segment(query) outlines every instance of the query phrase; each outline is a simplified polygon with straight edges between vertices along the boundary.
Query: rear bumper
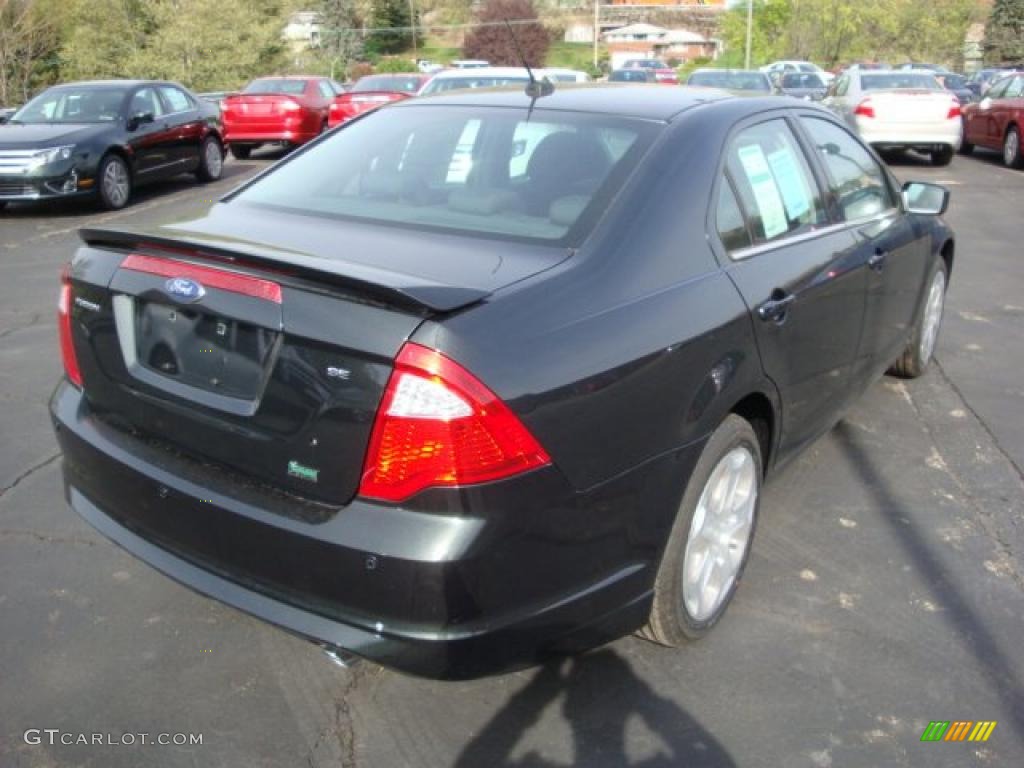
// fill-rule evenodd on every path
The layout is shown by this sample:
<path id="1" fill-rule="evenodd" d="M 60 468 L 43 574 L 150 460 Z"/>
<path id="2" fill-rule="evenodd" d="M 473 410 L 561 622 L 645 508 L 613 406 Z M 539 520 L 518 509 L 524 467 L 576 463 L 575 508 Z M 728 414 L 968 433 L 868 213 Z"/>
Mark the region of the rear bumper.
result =
<path id="1" fill-rule="evenodd" d="M 609 641 L 642 626 L 648 615 L 655 571 L 672 520 L 681 472 L 687 478 L 699 452 L 697 444 L 648 464 L 591 494 L 572 494 L 556 469 L 541 470 L 519 479 L 426 500 L 430 511 L 416 511 L 356 501 L 315 523 L 252 504 L 252 489 L 236 489 L 182 470 L 180 460 L 108 425 L 94 415 L 79 390 L 63 382 L 52 398 L 51 410 L 63 457 L 65 493 L 72 508 L 118 545 L 185 585 L 302 636 L 412 674 L 447 679 L 474 677 L 529 665 L 554 652 L 577 651 Z"/>
<path id="2" fill-rule="evenodd" d="M 285 142 L 293 144 L 300 144 L 310 141 L 320 134 L 319 125 L 314 128 L 258 127 L 241 126 L 225 130 L 224 144 L 239 143 L 250 143 L 255 144 L 277 142 Z"/>
<path id="3" fill-rule="evenodd" d="M 962 127 L 960 119 L 918 124 L 902 124 L 886 123 L 868 119 L 857 119 L 857 129 L 862 139 L 873 146 L 885 148 L 937 148 L 946 146 L 959 149 L 962 139 Z"/>

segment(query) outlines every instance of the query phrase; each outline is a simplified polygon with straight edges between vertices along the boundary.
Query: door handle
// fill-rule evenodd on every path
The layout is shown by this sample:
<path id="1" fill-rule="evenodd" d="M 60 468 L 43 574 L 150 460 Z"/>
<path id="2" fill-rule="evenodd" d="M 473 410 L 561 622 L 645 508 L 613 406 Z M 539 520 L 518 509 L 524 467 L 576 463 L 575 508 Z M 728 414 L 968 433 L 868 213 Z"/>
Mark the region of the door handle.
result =
<path id="1" fill-rule="evenodd" d="M 786 293 L 777 288 L 772 294 L 773 297 L 761 304 L 757 309 L 758 316 L 764 321 L 769 321 L 780 323 L 784 321 L 789 308 L 796 300 L 796 295 L 791 293 Z"/>
<path id="2" fill-rule="evenodd" d="M 880 248 L 879 248 L 867 259 L 867 264 L 869 268 L 876 272 L 880 272 L 884 269 L 888 253 L 888 252 Z"/>

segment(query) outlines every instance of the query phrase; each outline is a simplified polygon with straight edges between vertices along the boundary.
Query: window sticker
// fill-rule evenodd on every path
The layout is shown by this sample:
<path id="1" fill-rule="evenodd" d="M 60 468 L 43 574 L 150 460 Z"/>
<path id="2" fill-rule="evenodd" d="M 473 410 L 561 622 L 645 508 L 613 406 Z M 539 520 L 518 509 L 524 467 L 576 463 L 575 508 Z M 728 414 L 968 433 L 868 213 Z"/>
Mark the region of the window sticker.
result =
<path id="1" fill-rule="evenodd" d="M 793 154 L 789 148 L 784 147 L 768 155 L 767 159 L 776 182 L 781 191 L 782 197 L 789 220 L 799 220 L 810 210 L 810 195 L 802 170 Z"/>
<path id="2" fill-rule="evenodd" d="M 738 155 L 752 189 L 761 217 L 766 239 L 770 240 L 789 230 L 789 224 L 779 191 L 761 146 L 756 143 L 738 148 Z"/>

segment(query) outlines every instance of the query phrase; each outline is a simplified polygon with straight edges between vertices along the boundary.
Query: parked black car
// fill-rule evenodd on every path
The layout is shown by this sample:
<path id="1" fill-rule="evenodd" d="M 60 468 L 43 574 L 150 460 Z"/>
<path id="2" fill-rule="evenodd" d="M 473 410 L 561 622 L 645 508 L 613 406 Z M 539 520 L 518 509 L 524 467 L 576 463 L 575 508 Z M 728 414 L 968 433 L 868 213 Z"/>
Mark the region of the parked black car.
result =
<path id="1" fill-rule="evenodd" d="M 781 94 L 809 100 L 818 101 L 823 100 L 829 88 L 821 76 L 815 73 L 791 72 L 782 73 L 778 81 L 777 91 Z"/>
<path id="2" fill-rule="evenodd" d="M 195 173 L 201 182 L 219 179 L 224 164 L 219 111 L 178 84 L 168 82 L 115 80 L 68 84 L 51 87 L 24 105 L 0 129 L 0 209 L 8 202 L 93 195 L 108 210 L 126 206 L 136 185 L 185 173 Z"/>
<path id="3" fill-rule="evenodd" d="M 762 479 L 831 427 L 859 394 L 885 370 L 920 376 L 932 358 L 954 254 L 954 236 L 940 218 L 949 194 L 933 184 L 899 185 L 873 152 L 822 107 L 770 97 L 738 98 L 710 89 L 599 86 L 562 89 L 538 100 L 518 91 L 467 92 L 402 102 L 364 115 L 311 143 L 223 199 L 203 218 L 140 232 L 88 228 L 62 284 L 59 323 L 65 375 L 51 401 L 69 505 L 115 542 L 175 579 L 326 646 L 426 677 L 470 677 L 532 663 L 553 652 L 577 651 L 642 628 L 647 637 L 670 646 L 701 636 L 717 622 L 739 583 L 756 525 Z"/>
<path id="4" fill-rule="evenodd" d="M 654 70 L 644 68 L 634 67 L 614 70 L 610 73 L 608 78 L 609 82 L 638 83 L 657 83 L 657 78 Z"/>
<path id="5" fill-rule="evenodd" d="M 0 124 L 6 123 L 15 112 L 17 111 L 16 108 L 6 108 L 0 107 Z"/>

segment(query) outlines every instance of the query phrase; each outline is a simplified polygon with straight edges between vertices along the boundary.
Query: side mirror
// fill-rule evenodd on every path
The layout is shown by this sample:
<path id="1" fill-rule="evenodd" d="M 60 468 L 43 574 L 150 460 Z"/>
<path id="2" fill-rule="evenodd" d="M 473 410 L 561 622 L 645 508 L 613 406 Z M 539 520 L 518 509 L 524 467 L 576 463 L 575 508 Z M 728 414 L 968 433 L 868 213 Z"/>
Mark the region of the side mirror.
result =
<path id="1" fill-rule="evenodd" d="M 948 189 L 939 185 L 922 182 L 908 182 L 903 185 L 902 192 L 906 209 L 909 213 L 931 215 L 941 215 L 948 209 L 950 194 Z"/>
<path id="2" fill-rule="evenodd" d="M 133 131 L 140 127 L 141 125 L 153 123 L 155 118 L 152 112 L 138 112 L 131 116 L 129 119 L 127 127 L 129 131 Z"/>
<path id="3" fill-rule="evenodd" d="M 991 108 L 992 104 L 992 99 L 987 97 L 986 97 L 981 100 L 979 104 L 979 108 L 983 110 L 987 110 Z"/>

